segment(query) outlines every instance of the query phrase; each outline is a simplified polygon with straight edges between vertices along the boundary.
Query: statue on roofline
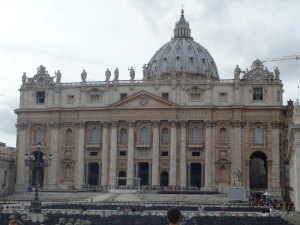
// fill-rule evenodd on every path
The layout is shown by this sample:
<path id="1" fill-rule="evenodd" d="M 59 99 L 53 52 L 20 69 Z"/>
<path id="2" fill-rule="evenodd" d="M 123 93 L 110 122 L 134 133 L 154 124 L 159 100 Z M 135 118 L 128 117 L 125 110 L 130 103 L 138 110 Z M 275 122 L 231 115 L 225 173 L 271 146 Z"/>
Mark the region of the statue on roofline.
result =
<path id="1" fill-rule="evenodd" d="M 234 79 L 239 79 L 240 77 L 241 72 L 242 72 L 238 65 L 236 65 L 236 67 L 234 71 Z"/>
<path id="2" fill-rule="evenodd" d="M 114 79 L 116 82 L 119 78 L 119 71 L 117 67 L 114 72 Z"/>
<path id="3" fill-rule="evenodd" d="M 134 69 L 131 65 L 131 68 L 128 68 L 130 75 L 131 80 L 134 80 L 135 76 L 135 67 Z"/>
<path id="4" fill-rule="evenodd" d="M 61 77 L 62 75 L 59 69 L 57 72 L 55 70 L 56 79 L 56 83 L 60 83 L 61 81 Z"/>
<path id="5" fill-rule="evenodd" d="M 83 71 L 81 74 L 81 76 L 82 82 L 86 82 L 87 74 L 84 68 Z"/>
<path id="6" fill-rule="evenodd" d="M 22 83 L 23 85 L 26 84 L 27 80 L 26 72 L 24 72 L 22 76 Z"/>
<path id="7" fill-rule="evenodd" d="M 111 76 L 111 72 L 107 67 L 106 73 L 105 71 L 106 80 L 104 81 L 109 81 Z"/>

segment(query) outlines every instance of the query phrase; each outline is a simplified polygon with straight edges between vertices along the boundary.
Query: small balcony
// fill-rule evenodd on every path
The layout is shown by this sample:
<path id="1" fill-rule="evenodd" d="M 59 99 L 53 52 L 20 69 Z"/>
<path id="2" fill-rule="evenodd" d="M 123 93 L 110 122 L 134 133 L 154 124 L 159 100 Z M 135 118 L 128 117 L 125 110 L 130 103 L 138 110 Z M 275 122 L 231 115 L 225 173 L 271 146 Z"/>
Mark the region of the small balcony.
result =
<path id="1" fill-rule="evenodd" d="M 86 143 L 86 148 L 89 149 L 100 149 L 101 147 L 101 143 L 96 143 L 88 142 L 90 143 Z"/>
<path id="2" fill-rule="evenodd" d="M 137 150 L 150 150 L 151 145 L 149 144 L 151 143 L 137 142 L 136 145 Z"/>
<path id="3" fill-rule="evenodd" d="M 204 143 L 200 143 L 190 142 L 188 144 L 188 149 L 191 150 L 200 150 L 204 149 Z"/>

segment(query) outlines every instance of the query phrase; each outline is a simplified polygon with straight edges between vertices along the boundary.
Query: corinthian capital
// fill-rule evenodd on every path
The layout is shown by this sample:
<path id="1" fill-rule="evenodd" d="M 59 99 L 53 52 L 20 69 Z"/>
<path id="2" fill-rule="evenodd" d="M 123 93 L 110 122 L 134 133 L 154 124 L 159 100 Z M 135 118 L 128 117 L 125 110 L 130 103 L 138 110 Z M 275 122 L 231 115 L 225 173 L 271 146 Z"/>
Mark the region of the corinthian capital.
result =
<path id="1" fill-rule="evenodd" d="M 86 125 L 85 121 L 78 121 L 80 122 L 76 122 L 75 125 L 76 127 L 81 128 L 85 128 L 85 123 Z"/>
<path id="2" fill-rule="evenodd" d="M 25 129 L 27 129 L 29 125 L 30 124 L 26 123 L 21 122 L 16 124 L 16 128 Z"/>
<path id="3" fill-rule="evenodd" d="M 231 126 L 235 128 L 240 128 L 245 126 L 245 121 L 239 120 L 231 120 L 230 123 Z"/>

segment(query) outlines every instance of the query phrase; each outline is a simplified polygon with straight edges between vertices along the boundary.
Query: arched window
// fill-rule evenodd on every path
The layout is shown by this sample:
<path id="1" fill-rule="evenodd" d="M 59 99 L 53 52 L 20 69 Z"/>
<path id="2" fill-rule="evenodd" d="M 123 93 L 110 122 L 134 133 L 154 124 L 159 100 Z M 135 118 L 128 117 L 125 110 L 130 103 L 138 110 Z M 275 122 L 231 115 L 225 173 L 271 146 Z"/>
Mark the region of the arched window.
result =
<path id="1" fill-rule="evenodd" d="M 254 131 L 254 144 L 259 145 L 263 144 L 264 143 L 263 138 L 263 132 L 262 128 L 255 128 Z"/>
<path id="2" fill-rule="evenodd" d="M 68 146 L 72 145 L 73 140 L 73 136 L 72 131 L 71 129 L 67 129 L 66 134 L 66 145 Z"/>
<path id="3" fill-rule="evenodd" d="M 120 131 L 120 140 L 121 144 L 120 142 L 121 145 L 126 145 L 127 143 L 127 132 L 125 128 L 122 128 Z"/>
<path id="4" fill-rule="evenodd" d="M 192 143 L 195 144 L 200 144 L 200 129 L 197 127 L 196 127 L 192 129 Z"/>
<path id="5" fill-rule="evenodd" d="M 165 145 L 169 144 L 169 133 L 167 128 L 163 128 L 162 131 L 162 144 Z"/>
<path id="6" fill-rule="evenodd" d="M 39 128 L 38 127 L 35 131 L 34 143 L 37 144 L 42 144 L 43 142 L 43 134 L 41 129 Z"/>
<path id="7" fill-rule="evenodd" d="M 221 143 L 225 143 L 226 141 L 226 129 L 225 128 L 221 128 L 220 131 L 220 141 Z"/>
<path id="8" fill-rule="evenodd" d="M 149 132 L 147 127 L 142 127 L 140 131 L 140 142 L 145 144 L 148 143 L 149 139 Z"/>
<path id="9" fill-rule="evenodd" d="M 93 128 L 91 131 L 90 142 L 93 143 L 100 143 L 100 139 L 99 130 L 98 128 Z"/>

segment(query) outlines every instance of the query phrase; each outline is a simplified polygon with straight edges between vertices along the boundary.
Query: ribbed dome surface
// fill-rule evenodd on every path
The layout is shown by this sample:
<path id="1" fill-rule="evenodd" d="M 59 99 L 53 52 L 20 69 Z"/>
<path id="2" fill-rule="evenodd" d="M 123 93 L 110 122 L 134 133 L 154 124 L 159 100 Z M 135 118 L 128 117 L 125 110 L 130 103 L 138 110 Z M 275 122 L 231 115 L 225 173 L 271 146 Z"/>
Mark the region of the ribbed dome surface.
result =
<path id="1" fill-rule="evenodd" d="M 174 31 L 174 38 L 169 42 L 162 46 L 154 55 L 151 59 L 147 66 L 147 78 L 150 79 L 155 77 L 158 78 L 162 75 L 166 74 L 170 74 L 173 72 L 179 72 L 184 71 L 189 74 L 196 74 L 203 75 L 206 77 L 208 76 L 214 79 L 219 79 L 218 70 L 213 58 L 205 48 L 198 43 L 194 41 L 190 34 L 191 31 L 189 27 L 189 23 L 185 20 L 182 9 L 182 14 L 180 19 L 178 23 L 176 23 Z"/>

